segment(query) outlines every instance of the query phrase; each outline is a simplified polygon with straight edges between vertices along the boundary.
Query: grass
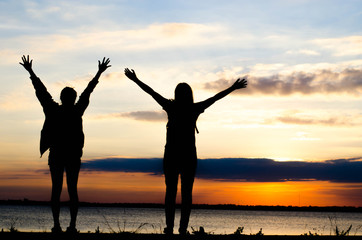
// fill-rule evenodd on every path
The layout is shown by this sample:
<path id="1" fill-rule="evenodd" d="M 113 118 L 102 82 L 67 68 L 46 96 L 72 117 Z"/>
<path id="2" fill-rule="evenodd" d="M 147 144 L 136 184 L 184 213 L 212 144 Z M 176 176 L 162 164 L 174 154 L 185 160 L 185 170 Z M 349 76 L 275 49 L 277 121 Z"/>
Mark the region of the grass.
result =
<path id="1" fill-rule="evenodd" d="M 245 227 L 238 227 L 234 233 L 232 234 L 237 235 L 242 235 L 244 228 Z"/>
<path id="2" fill-rule="evenodd" d="M 331 226 L 331 231 L 330 235 L 332 235 L 332 233 L 336 236 L 349 236 L 352 230 L 352 224 L 346 229 L 341 229 L 340 225 L 339 227 L 337 221 L 338 219 L 335 217 L 329 217 L 330 222 Z M 362 228 L 362 225 L 357 225 L 359 226 L 355 227 L 355 231 L 354 235 L 356 235 L 358 231 Z"/>
<path id="3" fill-rule="evenodd" d="M 155 231 L 156 229 L 156 227 L 154 225 L 146 223 L 142 223 L 138 225 L 135 229 L 131 230 L 126 230 L 127 228 L 127 222 L 128 221 L 124 220 L 122 225 L 118 219 L 117 222 L 117 226 L 118 230 L 115 230 L 111 225 L 105 216 L 103 216 L 104 220 L 105 220 L 105 224 L 111 233 L 134 233 L 132 234 L 140 233 L 140 232 L 145 226 L 150 225 Z M 96 232 L 99 231 L 99 226 L 96 230 Z M 160 226 L 160 233 L 162 233 L 161 228 Z"/>
<path id="4" fill-rule="evenodd" d="M 10 220 L 10 224 L 9 231 L 13 233 L 18 232 L 19 232 L 17 228 L 15 226 L 18 220 L 18 218 L 13 218 L 11 219 Z"/>
<path id="5" fill-rule="evenodd" d="M 359 231 L 362 229 L 362 225 L 358 225 L 354 227 L 352 224 L 348 225 L 344 225 L 344 229 L 340 224 L 339 225 L 336 217 L 328 217 L 330 222 L 330 230 L 329 235 L 326 235 L 319 231 L 314 232 L 309 230 L 307 233 L 301 234 L 301 236 L 312 237 L 321 236 L 335 236 L 339 237 L 350 236 L 358 236 Z M 152 224 L 142 223 L 136 226 L 130 226 L 125 219 L 123 222 L 117 220 L 116 227 L 112 226 L 108 220 L 103 214 L 104 221 L 106 226 L 111 234 L 134 234 L 141 233 L 142 229 L 146 226 L 150 226 L 154 230 L 153 234 L 162 234 L 163 230 L 162 225 L 156 226 Z M 207 232 L 203 226 L 199 226 L 198 228 L 190 226 L 192 230 L 191 234 L 199 236 L 206 235 L 221 235 L 215 233 L 211 231 Z M 2 229 L 1 232 L 6 232 L 15 233 L 19 232 L 16 226 L 20 220 L 17 218 L 11 218 L 9 222 L 9 226 L 6 230 Z M 220 234 L 223 235 L 245 235 L 263 236 L 262 228 L 256 233 L 244 234 L 244 226 L 239 226 L 233 233 L 229 234 Z M 103 233 L 98 226 L 94 231 L 94 233 L 99 234 Z M 44 234 L 46 232 L 43 228 Z M 89 234 L 93 232 L 88 231 Z M 315 230 L 315 228 L 312 229 Z"/>

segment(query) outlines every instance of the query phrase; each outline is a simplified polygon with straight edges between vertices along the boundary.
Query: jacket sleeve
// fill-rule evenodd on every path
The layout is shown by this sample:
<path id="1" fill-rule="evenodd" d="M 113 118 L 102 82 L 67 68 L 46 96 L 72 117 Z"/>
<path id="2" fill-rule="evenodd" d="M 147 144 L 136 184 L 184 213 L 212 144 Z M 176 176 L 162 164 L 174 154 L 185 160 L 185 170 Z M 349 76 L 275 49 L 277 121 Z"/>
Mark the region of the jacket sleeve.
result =
<path id="1" fill-rule="evenodd" d="M 43 108 L 44 112 L 46 112 L 48 108 L 52 105 L 56 104 L 49 92 L 47 90 L 45 86 L 38 77 L 34 76 L 30 77 L 30 78 L 35 89 L 36 95 Z"/>
<path id="2" fill-rule="evenodd" d="M 79 98 L 78 102 L 76 104 L 79 109 L 81 113 L 82 116 L 84 112 L 85 111 L 89 104 L 90 98 L 90 96 L 94 89 L 97 85 L 99 81 L 98 82 L 98 78 L 95 77 L 89 82 L 87 87 L 86 88 L 82 93 Z"/>

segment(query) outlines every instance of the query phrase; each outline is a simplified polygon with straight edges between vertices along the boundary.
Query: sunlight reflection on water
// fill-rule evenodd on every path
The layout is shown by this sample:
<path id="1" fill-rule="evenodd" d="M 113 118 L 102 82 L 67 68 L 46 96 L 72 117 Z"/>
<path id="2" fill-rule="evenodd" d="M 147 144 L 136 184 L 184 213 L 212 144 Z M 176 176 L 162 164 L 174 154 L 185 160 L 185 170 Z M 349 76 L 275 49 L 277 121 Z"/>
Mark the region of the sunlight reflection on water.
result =
<path id="1" fill-rule="evenodd" d="M 333 231 L 337 225 L 339 229 L 345 230 L 352 224 L 352 229 L 349 235 L 362 235 L 362 213 L 320 212 L 269 211 L 222 210 L 196 209 L 192 211 L 189 227 L 189 231 L 192 231 L 191 227 L 198 229 L 202 225 L 206 232 L 218 234 L 231 234 L 239 227 L 244 227 L 243 234 L 256 234 L 262 227 L 262 232 L 266 235 L 299 235 L 310 232 L 325 235 L 335 234 Z M 82 232 L 95 232 L 98 227 L 100 231 L 105 233 L 112 232 L 123 232 L 121 231 L 148 233 L 162 233 L 165 226 L 164 213 L 164 209 L 153 208 L 81 207 L 78 215 L 77 228 Z M 44 206 L 28 206 L 0 205 L 0 227 L 7 231 L 11 225 L 21 231 L 49 232 L 52 226 L 52 219 L 50 207 Z M 69 212 L 67 208 L 61 208 L 61 224 L 64 231 L 69 223 Z M 180 213 L 177 209 L 175 223 L 175 232 L 177 232 Z"/>

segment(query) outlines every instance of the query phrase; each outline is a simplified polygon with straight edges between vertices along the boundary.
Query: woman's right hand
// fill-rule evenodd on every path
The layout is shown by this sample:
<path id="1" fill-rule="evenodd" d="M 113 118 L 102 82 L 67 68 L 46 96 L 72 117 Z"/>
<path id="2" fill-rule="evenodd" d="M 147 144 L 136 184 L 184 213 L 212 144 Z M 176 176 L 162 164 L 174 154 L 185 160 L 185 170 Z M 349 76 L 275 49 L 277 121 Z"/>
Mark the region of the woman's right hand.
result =
<path id="1" fill-rule="evenodd" d="M 138 79 L 134 70 L 132 68 L 131 70 L 127 68 L 125 68 L 124 72 L 125 74 L 129 79 L 133 81 L 138 80 Z"/>
<path id="2" fill-rule="evenodd" d="M 29 55 L 27 55 L 27 57 L 24 55 L 23 54 L 22 60 L 23 62 L 21 63 L 20 61 L 19 64 L 21 65 L 29 72 L 33 71 L 32 70 L 32 61 L 34 60 L 29 60 Z"/>
<path id="3" fill-rule="evenodd" d="M 248 80 L 244 79 L 239 78 L 232 86 L 234 89 L 239 89 L 248 87 L 247 86 L 247 81 Z"/>

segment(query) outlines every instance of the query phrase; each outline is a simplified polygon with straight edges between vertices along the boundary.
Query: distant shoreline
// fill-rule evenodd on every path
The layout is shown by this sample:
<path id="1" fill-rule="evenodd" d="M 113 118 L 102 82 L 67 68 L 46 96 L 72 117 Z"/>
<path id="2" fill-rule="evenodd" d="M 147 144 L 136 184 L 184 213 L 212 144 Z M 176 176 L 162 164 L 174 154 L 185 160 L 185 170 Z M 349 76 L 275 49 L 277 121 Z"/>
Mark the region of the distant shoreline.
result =
<path id="1" fill-rule="evenodd" d="M 325 207 L 313 206 L 274 206 L 252 205 L 245 205 L 223 204 L 214 205 L 204 204 L 194 204 L 192 209 L 201 209 L 224 210 L 237 210 L 260 211 L 291 211 L 314 212 L 362 212 L 362 207 L 344 206 L 329 206 Z M 154 203 L 100 203 L 80 202 L 80 207 L 109 207 L 132 208 L 164 208 L 164 204 Z M 23 200 L 0 200 L 0 205 L 11 205 L 34 206 L 38 205 L 43 206 L 50 206 L 50 201 L 36 201 L 25 199 Z M 64 206 L 68 205 L 68 202 L 61 202 Z M 177 204 L 177 208 L 181 207 Z"/>

